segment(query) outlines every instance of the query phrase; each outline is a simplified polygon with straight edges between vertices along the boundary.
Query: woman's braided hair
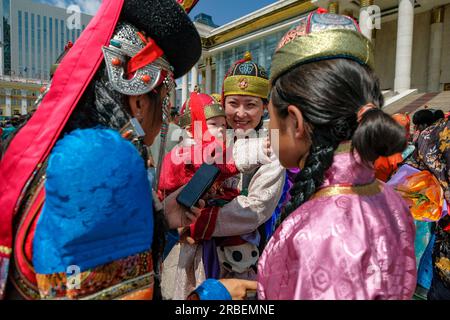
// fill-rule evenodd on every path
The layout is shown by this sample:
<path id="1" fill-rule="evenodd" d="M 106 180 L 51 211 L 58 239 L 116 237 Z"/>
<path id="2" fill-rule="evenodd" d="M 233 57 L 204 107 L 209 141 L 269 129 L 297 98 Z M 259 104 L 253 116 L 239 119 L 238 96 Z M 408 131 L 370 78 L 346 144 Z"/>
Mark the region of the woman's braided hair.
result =
<path id="1" fill-rule="evenodd" d="M 279 117 L 285 119 L 288 115 L 288 106 L 293 105 L 300 109 L 307 128 L 311 129 L 309 135 L 311 146 L 304 166 L 294 179 L 294 184 L 290 191 L 291 199 L 285 207 L 279 223 L 291 213 L 308 200 L 323 183 L 325 173 L 332 164 L 334 153 L 341 142 L 351 140 L 353 149 L 357 151 L 363 161 L 367 163 L 373 161 L 380 156 L 388 156 L 401 151 L 406 147 L 406 138 L 403 129 L 389 116 L 380 109 L 384 102 L 378 79 L 369 68 L 349 59 L 330 59 L 297 66 L 275 80 L 271 92 L 271 99 L 274 107 Z M 377 107 L 366 112 L 358 124 L 357 113 L 361 107 L 371 102 Z"/>

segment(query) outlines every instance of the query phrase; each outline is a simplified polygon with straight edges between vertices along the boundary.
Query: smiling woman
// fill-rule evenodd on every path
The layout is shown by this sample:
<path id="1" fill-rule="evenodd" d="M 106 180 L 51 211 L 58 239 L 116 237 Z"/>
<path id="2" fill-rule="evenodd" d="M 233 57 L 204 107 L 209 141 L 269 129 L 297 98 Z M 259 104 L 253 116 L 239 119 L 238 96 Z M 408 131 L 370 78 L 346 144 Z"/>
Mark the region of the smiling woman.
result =
<path id="1" fill-rule="evenodd" d="M 266 231 L 265 224 L 272 216 L 282 194 L 285 181 L 285 171 L 272 152 L 269 160 L 263 164 L 259 164 L 248 171 L 242 170 L 221 183 L 219 190 L 226 191 L 227 201 L 216 202 L 209 206 L 210 210 L 202 212 L 191 231 L 190 237 L 202 246 L 183 246 L 186 250 L 180 245 L 176 245 L 164 262 L 165 268 L 163 278 L 164 296 L 168 299 L 184 299 L 194 288 L 192 280 L 215 278 L 236 278 L 252 280 L 256 279 L 256 264 L 269 235 Z M 228 126 L 235 130 L 259 129 L 262 125 L 262 119 L 264 108 L 267 103 L 268 81 L 265 70 L 252 61 L 248 54 L 245 58 L 233 64 L 224 83 L 225 110 Z M 251 162 L 253 149 L 235 153 L 236 147 L 233 151 L 233 159 L 244 163 Z M 237 131 L 235 146 L 246 142 Z M 257 138 L 258 144 L 266 141 L 266 136 Z"/>
<path id="2" fill-rule="evenodd" d="M 223 98 L 228 124 L 234 129 L 240 129 L 246 131 L 250 129 L 257 129 L 260 125 L 264 110 L 267 105 L 268 85 L 268 77 L 265 69 L 253 62 L 250 53 L 247 52 L 242 60 L 235 62 L 225 77 L 223 87 Z"/>
<path id="3" fill-rule="evenodd" d="M 225 106 L 227 121 L 232 128 L 236 129 L 240 129 L 245 131 L 256 128 L 261 121 L 261 119 L 265 105 L 265 103 L 262 99 L 257 97 L 236 95 L 227 96 L 225 100 Z"/>

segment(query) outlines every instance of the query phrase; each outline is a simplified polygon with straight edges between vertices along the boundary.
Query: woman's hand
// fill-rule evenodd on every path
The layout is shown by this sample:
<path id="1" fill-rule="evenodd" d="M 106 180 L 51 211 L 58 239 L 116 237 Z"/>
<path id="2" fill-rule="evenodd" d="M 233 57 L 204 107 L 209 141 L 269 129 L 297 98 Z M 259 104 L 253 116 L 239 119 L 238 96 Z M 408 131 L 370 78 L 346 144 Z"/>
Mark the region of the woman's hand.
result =
<path id="1" fill-rule="evenodd" d="M 220 279 L 219 281 L 223 284 L 230 294 L 233 300 L 244 300 L 247 296 L 247 291 L 251 291 L 251 290 L 255 291 L 257 288 L 257 282 L 255 281 L 244 280 L 238 279 Z"/>
<path id="2" fill-rule="evenodd" d="M 196 219 L 200 216 L 201 212 L 201 208 L 203 208 L 205 204 L 203 200 L 199 200 L 199 207 L 194 207 L 189 210 L 179 204 L 176 200 L 176 198 L 181 191 L 185 187 L 183 186 L 176 191 L 169 195 L 163 202 L 163 208 L 167 223 L 170 229 L 174 229 L 188 226 L 196 221 Z"/>
<path id="3" fill-rule="evenodd" d="M 179 237 L 179 241 L 182 243 L 186 243 L 190 245 L 194 245 L 196 243 L 194 239 L 190 236 L 190 228 L 188 227 L 183 227 L 185 228 L 180 228 L 178 229 Z"/>

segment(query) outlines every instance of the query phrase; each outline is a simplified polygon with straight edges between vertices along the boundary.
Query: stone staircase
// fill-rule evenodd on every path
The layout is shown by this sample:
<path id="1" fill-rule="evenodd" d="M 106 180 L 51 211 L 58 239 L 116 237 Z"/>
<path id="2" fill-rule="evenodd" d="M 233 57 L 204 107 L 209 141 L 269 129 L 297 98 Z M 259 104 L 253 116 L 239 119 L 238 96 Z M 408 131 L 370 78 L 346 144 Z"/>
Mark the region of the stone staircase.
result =
<path id="1" fill-rule="evenodd" d="M 445 113 L 450 111 L 450 91 L 443 91 L 445 92 L 427 93 L 416 93 L 408 96 L 385 107 L 384 111 L 390 114 L 399 113 L 403 113 L 407 112 L 412 115 L 415 112 L 425 107 L 426 105 L 431 108 L 440 109 Z"/>

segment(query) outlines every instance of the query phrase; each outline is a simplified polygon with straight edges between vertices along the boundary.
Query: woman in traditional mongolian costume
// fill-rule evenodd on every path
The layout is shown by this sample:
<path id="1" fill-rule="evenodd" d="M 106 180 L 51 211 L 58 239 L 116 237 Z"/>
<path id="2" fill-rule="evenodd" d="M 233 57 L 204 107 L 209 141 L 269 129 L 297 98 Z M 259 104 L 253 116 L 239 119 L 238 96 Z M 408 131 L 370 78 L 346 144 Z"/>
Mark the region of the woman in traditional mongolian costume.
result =
<path id="1" fill-rule="evenodd" d="M 165 213 L 152 195 L 145 168 L 147 161 L 147 150 L 161 129 L 164 136 L 169 112 L 169 94 L 173 88 L 174 80 L 189 71 L 201 55 L 200 37 L 185 11 L 175 0 L 105 0 L 96 15 L 65 57 L 54 74 L 51 85 L 33 117 L 16 135 L 6 151 L 0 166 L 0 295 L 10 298 L 41 299 L 147 299 L 158 295 L 159 257 L 163 248 L 165 226 L 175 228 L 189 225 L 195 218 L 195 214 L 178 206 L 174 198 L 167 199 Z"/>
<path id="2" fill-rule="evenodd" d="M 282 195 L 285 184 L 285 170 L 272 152 L 270 159 L 260 166 L 255 160 L 261 159 L 261 147 L 267 139 L 267 134 L 263 130 L 262 116 L 267 105 L 268 89 L 268 79 L 264 68 L 252 61 L 250 55 L 233 64 L 224 80 L 222 103 L 224 107 L 228 125 L 234 131 L 234 135 L 237 139 L 231 152 L 235 163 L 239 164 L 239 173 L 223 182 L 222 187 L 236 194 L 231 199 L 210 207 L 202 212 L 195 224 L 191 226 L 189 236 L 200 245 L 190 247 L 181 243 L 177 244 L 166 258 L 163 272 L 164 296 L 171 299 L 184 299 L 204 279 L 234 278 L 245 279 L 256 279 L 257 262 L 267 239 L 271 234 L 273 221 L 271 219 Z M 182 247 L 191 249 L 190 253 L 181 250 Z M 228 142 L 234 138 L 227 137 Z M 247 133 L 250 139 L 245 139 Z"/>

